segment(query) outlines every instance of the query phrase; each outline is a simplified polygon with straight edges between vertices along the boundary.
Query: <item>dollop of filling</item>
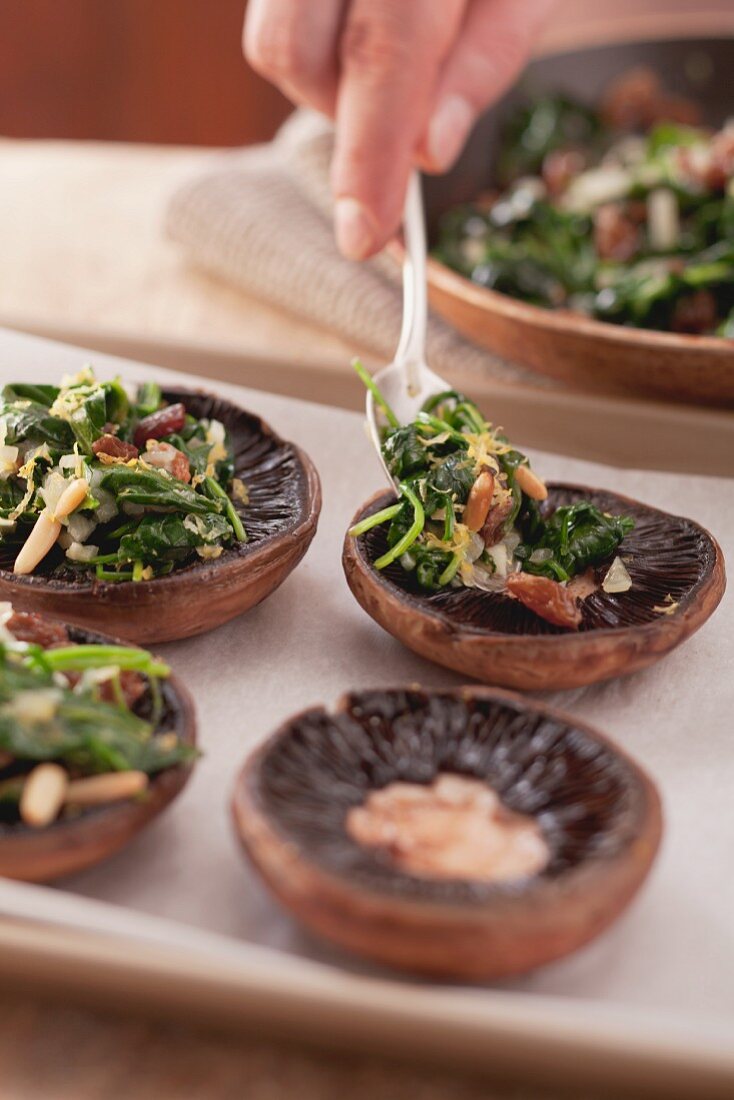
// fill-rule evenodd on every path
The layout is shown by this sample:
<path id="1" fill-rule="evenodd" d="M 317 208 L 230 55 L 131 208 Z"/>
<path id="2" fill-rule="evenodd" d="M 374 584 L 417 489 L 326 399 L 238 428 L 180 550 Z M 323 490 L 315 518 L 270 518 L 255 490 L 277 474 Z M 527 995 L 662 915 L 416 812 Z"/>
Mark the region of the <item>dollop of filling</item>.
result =
<path id="1" fill-rule="evenodd" d="M 362 805 L 349 809 L 346 820 L 346 832 L 358 844 L 384 851 L 396 867 L 417 877 L 503 882 L 538 874 L 548 864 L 550 853 L 544 835 L 535 818 L 509 810 L 490 786 L 481 780 L 443 772 L 426 786 L 398 781 L 370 793 Z"/>

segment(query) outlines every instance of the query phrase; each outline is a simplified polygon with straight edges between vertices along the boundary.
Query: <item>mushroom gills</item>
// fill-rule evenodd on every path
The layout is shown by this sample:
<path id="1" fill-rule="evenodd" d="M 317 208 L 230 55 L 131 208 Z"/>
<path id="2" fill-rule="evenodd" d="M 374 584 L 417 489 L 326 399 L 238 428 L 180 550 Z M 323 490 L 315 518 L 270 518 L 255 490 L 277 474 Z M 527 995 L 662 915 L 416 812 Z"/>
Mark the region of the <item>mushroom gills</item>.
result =
<path id="1" fill-rule="evenodd" d="M 592 939 L 626 906 L 646 876 L 658 846 L 661 827 L 658 793 L 643 772 L 604 738 L 569 718 L 512 694 L 465 687 L 453 693 L 400 689 L 367 691 L 347 696 L 333 714 L 318 708 L 293 717 L 248 759 L 236 787 L 232 809 L 244 850 L 276 896 L 314 931 L 365 957 L 415 972 L 476 980 L 525 972 L 570 952 Z"/>

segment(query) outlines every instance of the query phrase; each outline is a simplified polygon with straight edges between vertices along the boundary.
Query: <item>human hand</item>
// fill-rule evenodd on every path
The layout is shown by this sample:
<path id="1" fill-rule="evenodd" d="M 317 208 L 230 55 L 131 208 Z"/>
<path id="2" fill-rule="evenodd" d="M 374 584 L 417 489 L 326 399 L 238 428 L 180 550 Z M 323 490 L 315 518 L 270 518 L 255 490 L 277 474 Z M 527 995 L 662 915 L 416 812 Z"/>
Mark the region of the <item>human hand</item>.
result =
<path id="1" fill-rule="evenodd" d="M 250 0 L 244 30 L 244 53 L 251 64 L 297 103 L 307 104 L 336 119 L 336 133 L 331 178 L 336 203 L 335 224 L 338 245 L 347 259 L 363 259 L 380 250 L 400 225 L 408 176 L 415 163 L 430 173 L 446 171 L 457 158 L 479 113 L 508 87 L 526 61 L 536 35 L 556 0 L 383 0 Z"/>

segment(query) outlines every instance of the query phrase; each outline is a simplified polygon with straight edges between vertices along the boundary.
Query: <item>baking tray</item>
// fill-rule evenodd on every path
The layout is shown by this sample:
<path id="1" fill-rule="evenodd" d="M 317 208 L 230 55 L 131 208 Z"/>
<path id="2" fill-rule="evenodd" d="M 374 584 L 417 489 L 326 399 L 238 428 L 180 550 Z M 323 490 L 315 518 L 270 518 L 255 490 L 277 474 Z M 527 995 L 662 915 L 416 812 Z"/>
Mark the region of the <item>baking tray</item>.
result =
<path id="1" fill-rule="evenodd" d="M 458 677 L 407 652 L 372 623 L 351 599 L 339 568 L 340 538 L 356 503 L 374 490 L 379 474 L 357 415 L 218 383 L 218 390 L 254 409 L 311 453 L 323 476 L 325 505 L 319 534 L 304 562 L 272 598 L 251 613 L 202 638 L 157 648 L 195 689 L 204 755 L 180 800 L 127 849 L 110 861 L 51 888 L 0 882 L 0 974 L 7 986 L 44 989 L 55 995 L 226 1026 L 298 1036 L 327 1046 L 355 1046 L 491 1071 L 517 1080 L 607 1087 L 617 1096 L 644 1091 L 661 1095 L 732 1096 L 734 1072 L 731 916 L 734 890 L 728 868 L 734 837 L 726 802 L 734 779 L 729 727 L 734 695 L 729 678 L 734 612 L 729 598 L 699 635 L 657 667 L 630 679 L 556 697 L 563 706 L 606 730 L 660 779 L 668 821 L 667 842 L 650 884 L 628 915 L 600 940 L 571 958 L 517 982 L 471 988 L 418 982 L 365 966 L 308 938 L 265 894 L 239 857 L 226 806 L 244 753 L 289 714 L 313 703 L 334 703 L 341 691 L 383 683 L 418 682 L 435 687 L 458 684 Z M 651 503 L 684 510 L 711 527 L 734 558 L 734 483 L 725 480 L 605 468 L 551 456 L 542 465 L 551 477 L 572 476 L 647 497 Z M 53 380 L 91 360 L 103 376 L 150 377 L 151 368 L 16 334 L 0 333 L 0 379 Z M 522 397 L 518 394 L 510 431 L 523 442 Z"/>

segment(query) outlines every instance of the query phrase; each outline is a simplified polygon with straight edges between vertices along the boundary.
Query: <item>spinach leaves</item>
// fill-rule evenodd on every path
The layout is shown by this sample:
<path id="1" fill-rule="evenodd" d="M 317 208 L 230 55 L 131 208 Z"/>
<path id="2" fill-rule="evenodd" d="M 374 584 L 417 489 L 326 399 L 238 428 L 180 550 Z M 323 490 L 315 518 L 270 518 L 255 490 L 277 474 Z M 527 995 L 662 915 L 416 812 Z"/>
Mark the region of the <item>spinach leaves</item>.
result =
<path id="1" fill-rule="evenodd" d="M 424 591 L 438 592 L 450 585 L 471 584 L 490 591 L 501 589 L 507 572 L 518 569 L 563 583 L 592 565 L 611 557 L 634 525 L 630 517 L 607 515 L 585 500 L 545 515 L 535 498 L 543 487 L 537 478 L 518 476 L 518 470 L 528 468 L 528 457 L 511 446 L 503 432 L 493 430 L 473 403 L 456 391 L 447 391 L 429 398 L 413 423 L 395 428 L 396 418 L 370 378 L 369 385 L 390 426 L 384 432 L 383 453 L 394 477 L 400 478 L 397 502 L 361 519 L 350 531 L 351 537 L 362 537 L 374 528 L 384 527 L 387 550 L 374 560 L 378 571 L 397 561 Z M 491 491 L 477 517 L 477 502 L 486 490 L 488 472 Z M 471 499 L 481 474 L 483 488 Z M 521 486 L 533 492 L 533 498 Z"/>
<path id="2" fill-rule="evenodd" d="M 536 507 L 526 514 L 526 528 L 531 534 L 532 540 L 519 545 L 514 553 L 521 562 L 524 571 L 558 580 L 567 580 L 594 564 L 612 556 L 624 538 L 634 528 L 634 521 L 629 517 L 606 515 L 590 502 L 582 501 L 573 505 L 560 507 L 543 523 Z M 541 553 L 536 555 L 535 551 L 550 551 L 550 556 Z"/>
<path id="3" fill-rule="evenodd" d="M 52 672 L 44 667 L 44 654 L 32 653 L 37 647 L 30 647 L 30 656 L 9 652 L 4 647 L 0 653 L 0 749 L 21 762 L 59 761 L 84 774 L 131 769 L 152 773 L 192 758 L 196 752 L 172 737 L 156 737 L 152 723 L 140 717 L 126 707 L 99 699 L 92 688 L 73 690 L 54 679 Z M 38 712 L 32 720 L 24 710 L 23 701 L 44 692 L 49 701 L 48 713 Z M 100 657 L 110 666 L 117 660 L 124 662 L 125 650 L 114 647 L 93 647 L 100 650 Z M 68 667 L 74 669 L 73 651 L 92 647 L 70 647 Z M 147 656 L 138 650 L 138 656 Z"/>
<path id="4" fill-rule="evenodd" d="M 193 556 L 216 557 L 222 549 L 247 538 L 242 518 L 229 494 L 234 485 L 234 454 L 224 424 L 194 417 L 180 408 L 171 420 L 159 386 L 154 382 L 143 383 L 132 399 L 119 380 L 97 381 L 89 367 L 58 386 L 21 382 L 5 386 L 0 396 L 0 418 L 6 446 L 18 448 L 8 454 L 0 485 L 0 543 L 21 545 L 44 507 L 52 508 L 72 479 L 83 478 L 88 482 L 87 496 L 69 517 L 63 517 L 60 544 L 66 552 L 65 560 L 54 547 L 49 554 L 56 576 L 67 576 L 69 571 L 93 571 L 99 580 L 137 581 L 161 574 Z M 142 451 L 134 440 L 142 419 L 148 418 L 152 451 Z"/>

